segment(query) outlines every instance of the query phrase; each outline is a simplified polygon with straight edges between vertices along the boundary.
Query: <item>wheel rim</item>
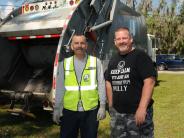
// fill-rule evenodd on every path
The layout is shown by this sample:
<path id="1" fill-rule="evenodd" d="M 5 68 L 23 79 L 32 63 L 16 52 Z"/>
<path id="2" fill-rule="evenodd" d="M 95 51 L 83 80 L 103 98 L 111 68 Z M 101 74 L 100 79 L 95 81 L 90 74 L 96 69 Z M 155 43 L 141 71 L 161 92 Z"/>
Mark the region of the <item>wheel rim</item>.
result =
<path id="1" fill-rule="evenodd" d="M 160 65 L 159 65 L 158 69 L 161 70 L 165 70 L 165 66 L 162 64 Z"/>

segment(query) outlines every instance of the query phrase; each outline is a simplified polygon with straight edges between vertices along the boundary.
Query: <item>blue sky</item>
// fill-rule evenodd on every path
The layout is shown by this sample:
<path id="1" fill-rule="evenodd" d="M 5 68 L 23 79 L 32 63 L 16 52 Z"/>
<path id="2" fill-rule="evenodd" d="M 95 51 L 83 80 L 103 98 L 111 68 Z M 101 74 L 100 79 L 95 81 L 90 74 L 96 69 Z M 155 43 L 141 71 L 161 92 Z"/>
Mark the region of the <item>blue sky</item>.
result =
<path id="1" fill-rule="evenodd" d="M 13 8 L 20 5 L 24 0 L 0 0 L 0 6 L 1 4 L 0 9 L 0 13 L 1 11 L 0 17 L 2 17 L 2 18 L 6 16 L 10 11 L 11 13 L 12 8 Z"/>
<path id="2" fill-rule="evenodd" d="M 20 6 L 21 3 L 24 3 L 22 2 L 26 0 L 0 0 L 0 5 L 9 5 L 7 6 L 0 6 L 0 13 L 1 11 L 0 17 L 4 17 L 6 15 L 11 11 L 14 6 Z M 152 0 L 152 3 L 154 7 L 158 7 L 159 1 L 160 0 Z M 170 2 L 174 0 L 165 0 L 169 3 L 172 3 Z M 136 0 L 138 4 L 141 0 Z M 184 0 L 180 0 L 178 1 L 183 2 Z"/>

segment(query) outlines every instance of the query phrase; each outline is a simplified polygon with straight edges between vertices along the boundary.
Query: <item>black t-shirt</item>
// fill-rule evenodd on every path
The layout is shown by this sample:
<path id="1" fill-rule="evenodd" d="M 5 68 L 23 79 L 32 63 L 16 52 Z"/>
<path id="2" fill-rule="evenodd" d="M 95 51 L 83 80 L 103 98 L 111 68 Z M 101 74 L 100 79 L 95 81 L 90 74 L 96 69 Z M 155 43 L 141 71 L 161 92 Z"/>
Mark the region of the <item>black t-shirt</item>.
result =
<path id="1" fill-rule="evenodd" d="M 108 68 L 106 71 L 105 75 L 105 79 L 109 81 L 111 83 L 113 92 L 113 106 L 118 112 L 123 113 L 135 113 L 136 110 L 139 104 L 142 92 L 143 83 L 144 79 L 145 79 L 152 76 L 156 76 L 156 72 L 152 61 L 150 57 L 143 51 L 136 49 L 125 55 L 120 55 L 118 54 L 111 59 L 109 63 Z"/>

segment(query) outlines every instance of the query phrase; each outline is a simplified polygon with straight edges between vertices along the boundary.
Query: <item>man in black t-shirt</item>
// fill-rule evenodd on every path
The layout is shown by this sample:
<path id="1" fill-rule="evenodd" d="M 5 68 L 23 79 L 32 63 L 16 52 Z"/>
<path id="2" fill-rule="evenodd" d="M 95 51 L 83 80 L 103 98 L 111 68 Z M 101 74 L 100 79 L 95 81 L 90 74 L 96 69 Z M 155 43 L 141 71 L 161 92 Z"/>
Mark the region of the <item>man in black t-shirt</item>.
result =
<path id="1" fill-rule="evenodd" d="M 153 102 L 152 98 L 152 94 L 155 83 L 156 72 L 152 61 L 148 55 L 144 52 L 140 50 L 136 49 L 132 47 L 133 39 L 130 33 L 128 28 L 123 28 L 119 28 L 115 31 L 114 42 L 116 47 L 119 53 L 111 59 L 109 63 L 108 68 L 105 74 L 107 95 L 111 120 L 111 138 L 124 138 L 122 137 L 130 138 L 134 137 L 135 138 L 150 138 L 154 137 L 153 132 L 153 119 L 152 121 L 153 114 L 153 110 L 152 106 Z"/>

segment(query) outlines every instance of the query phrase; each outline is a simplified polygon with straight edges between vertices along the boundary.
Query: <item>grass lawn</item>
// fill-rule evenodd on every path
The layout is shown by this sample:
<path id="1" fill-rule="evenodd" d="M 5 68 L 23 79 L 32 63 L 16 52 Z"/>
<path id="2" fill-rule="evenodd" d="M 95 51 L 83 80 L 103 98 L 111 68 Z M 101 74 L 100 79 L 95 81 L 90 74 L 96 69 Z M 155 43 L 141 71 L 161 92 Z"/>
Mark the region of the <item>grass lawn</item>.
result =
<path id="1" fill-rule="evenodd" d="M 159 74 L 158 81 L 158 85 L 155 87 L 154 96 L 153 95 L 155 101 L 154 106 L 154 111 L 155 133 L 155 138 L 184 138 L 184 84 L 183 82 L 184 78 L 184 74 Z M 59 127 L 52 122 L 52 115 L 46 112 L 41 112 L 37 118 L 33 119 L 28 118 L 24 118 L 17 116 L 12 116 L 8 113 L 6 111 L 7 106 L 0 106 L 0 138 L 12 138 L 10 137 L 17 138 L 54 138 L 58 137 L 59 133 Z M 99 133 L 98 138 L 108 138 L 110 133 L 109 128 L 109 115 L 107 118 L 100 122 Z"/>
<path id="2" fill-rule="evenodd" d="M 184 74 L 159 74 L 158 80 L 159 84 L 156 88 L 155 86 L 154 97 L 155 102 L 154 106 L 154 110 L 155 132 L 155 137 L 158 138 L 184 138 L 184 81 Z"/>

